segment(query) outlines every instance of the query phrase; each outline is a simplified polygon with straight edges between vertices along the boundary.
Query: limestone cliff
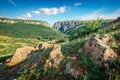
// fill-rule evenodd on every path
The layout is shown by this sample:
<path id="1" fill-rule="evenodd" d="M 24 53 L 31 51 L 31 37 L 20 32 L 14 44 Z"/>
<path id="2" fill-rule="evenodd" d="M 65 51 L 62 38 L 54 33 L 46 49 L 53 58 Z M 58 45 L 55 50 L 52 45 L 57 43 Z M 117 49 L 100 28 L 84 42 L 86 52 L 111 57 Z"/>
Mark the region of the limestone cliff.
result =
<path id="1" fill-rule="evenodd" d="M 57 22 L 53 25 L 53 29 L 54 27 L 55 29 L 61 31 L 59 32 L 64 32 L 69 29 L 72 28 L 76 27 L 77 26 L 81 25 L 85 22 L 81 21 L 73 20 L 71 21 L 61 21 Z"/>
<path id="2" fill-rule="evenodd" d="M 14 24 L 15 23 L 19 23 L 30 24 L 41 25 L 46 26 L 50 26 L 50 24 L 45 21 L 33 20 L 26 20 L 14 19 L 4 18 L 0 18 L 0 22 L 5 23 Z"/>

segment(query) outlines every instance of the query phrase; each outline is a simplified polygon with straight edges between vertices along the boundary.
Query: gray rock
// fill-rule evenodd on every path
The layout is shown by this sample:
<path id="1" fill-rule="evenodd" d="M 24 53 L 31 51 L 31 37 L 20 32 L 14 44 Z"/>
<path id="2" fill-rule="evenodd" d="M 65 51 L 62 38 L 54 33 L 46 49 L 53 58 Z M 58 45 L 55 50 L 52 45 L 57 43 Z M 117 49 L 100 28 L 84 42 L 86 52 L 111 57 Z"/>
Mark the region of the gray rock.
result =
<path id="1" fill-rule="evenodd" d="M 82 21 L 78 21 L 72 20 L 74 21 L 65 21 L 57 22 L 53 25 L 53 29 L 54 27 L 55 29 L 61 31 L 59 32 L 64 32 L 69 29 L 72 28 L 76 27 L 77 26 L 82 25 L 84 23 Z"/>
<path id="2" fill-rule="evenodd" d="M 114 59 L 118 56 L 117 55 L 107 44 L 109 43 L 109 37 L 106 33 L 105 35 L 103 35 L 99 36 L 101 35 L 93 36 L 87 41 L 83 47 L 84 48 L 80 48 L 78 52 L 81 52 L 79 53 L 83 52 L 90 57 L 93 62 L 94 63 L 100 65 L 101 65 L 105 62 L 109 61 L 109 59 Z"/>

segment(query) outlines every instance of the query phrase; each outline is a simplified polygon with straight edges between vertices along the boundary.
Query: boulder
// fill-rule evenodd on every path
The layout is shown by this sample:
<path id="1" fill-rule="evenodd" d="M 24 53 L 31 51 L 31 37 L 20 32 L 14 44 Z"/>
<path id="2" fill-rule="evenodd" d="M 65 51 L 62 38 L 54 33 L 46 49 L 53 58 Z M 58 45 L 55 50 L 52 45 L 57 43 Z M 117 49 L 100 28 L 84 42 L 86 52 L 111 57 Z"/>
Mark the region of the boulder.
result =
<path id="1" fill-rule="evenodd" d="M 16 49 L 16 51 L 12 58 L 7 64 L 9 66 L 13 66 L 25 60 L 26 58 L 27 60 L 28 54 L 29 54 L 33 51 L 37 50 L 33 47 L 27 46 L 25 47 Z"/>
<path id="2" fill-rule="evenodd" d="M 46 61 L 45 65 L 45 69 L 49 68 L 53 66 L 53 67 L 58 68 L 58 66 L 63 59 L 63 56 L 61 50 L 61 45 L 54 44 L 53 50 L 50 52 L 49 57 Z"/>
<path id="3" fill-rule="evenodd" d="M 118 56 L 117 55 L 107 44 L 109 43 L 109 36 L 106 34 L 101 36 L 99 35 L 95 36 L 95 35 L 90 38 L 85 44 L 82 49 L 81 47 L 78 52 L 82 52 L 88 55 L 94 63 L 100 65 L 105 62 L 106 62 L 110 59 L 114 59 Z"/>
<path id="4" fill-rule="evenodd" d="M 46 60 L 44 68 L 47 69 L 52 67 L 52 66 L 56 68 L 58 68 L 58 66 L 63 59 L 63 56 L 61 50 L 61 45 L 54 44 L 50 44 L 46 42 L 42 42 L 44 43 L 40 43 L 37 45 L 35 47 L 36 50 L 43 50 L 48 48 L 52 48 L 52 50 L 49 54 L 49 58 L 47 59 Z"/>

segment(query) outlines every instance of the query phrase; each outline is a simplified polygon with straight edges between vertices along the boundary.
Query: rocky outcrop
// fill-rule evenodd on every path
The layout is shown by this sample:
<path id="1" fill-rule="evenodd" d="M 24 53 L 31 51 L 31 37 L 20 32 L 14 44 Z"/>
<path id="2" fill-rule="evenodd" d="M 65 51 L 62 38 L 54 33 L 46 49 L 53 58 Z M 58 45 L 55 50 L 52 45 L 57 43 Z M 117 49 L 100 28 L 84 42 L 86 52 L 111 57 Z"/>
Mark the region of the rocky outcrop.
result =
<path id="1" fill-rule="evenodd" d="M 54 27 L 55 29 L 61 31 L 59 32 L 64 32 L 69 29 L 72 28 L 76 27 L 77 26 L 82 25 L 84 23 L 82 21 L 78 21 L 72 20 L 74 21 L 65 21 L 57 22 L 53 25 L 53 29 Z"/>
<path id="2" fill-rule="evenodd" d="M 25 60 L 29 58 L 29 56 L 27 56 L 31 53 L 34 54 L 35 52 L 33 51 L 40 50 L 45 50 L 49 48 L 52 48 L 52 50 L 53 51 L 49 52 L 49 56 L 47 60 L 46 58 L 45 67 L 44 65 L 45 69 L 49 68 L 53 66 L 56 68 L 58 67 L 59 63 L 63 60 L 63 56 L 61 50 L 61 46 L 56 44 L 49 44 L 45 42 L 42 43 L 38 43 L 40 44 L 36 45 L 35 49 L 34 47 L 27 46 L 22 48 L 18 48 L 15 53 L 11 59 L 12 60 L 6 61 L 8 62 L 7 65 L 9 66 L 13 66 L 19 63 L 24 61 Z"/>
<path id="3" fill-rule="evenodd" d="M 53 44 L 49 44 L 46 42 L 42 42 L 44 43 L 40 43 L 35 46 L 35 49 L 38 50 L 42 50 L 48 48 L 50 48 L 54 46 Z"/>
<path id="4" fill-rule="evenodd" d="M 37 44 L 41 46 L 40 47 L 38 46 L 39 49 L 28 46 L 29 47 L 18 48 L 15 53 L 11 59 L 12 60 L 8 60 L 7 66 L 10 66 L 11 68 L 4 71 L 3 70 L 1 74 L 3 75 L 0 75 L 0 80 L 3 79 L 1 80 L 5 80 L 6 77 L 10 79 L 8 80 L 13 80 L 18 78 L 18 76 L 22 75 L 22 72 L 28 70 L 26 71 L 32 70 L 30 71 L 35 70 L 38 68 L 41 69 L 39 66 L 43 65 L 42 66 L 42 69 L 47 70 L 49 68 L 53 67 L 58 68 L 58 67 L 60 63 L 63 59 L 63 56 L 61 50 L 61 45 L 55 44 L 49 44 L 45 42 Z M 4 68 L 3 66 L 1 70 L 0 68 L 0 71 Z M 14 66 L 15 65 L 17 66 Z"/>
<path id="5" fill-rule="evenodd" d="M 0 22 L 4 23 L 15 24 L 13 23 L 18 23 L 31 24 L 37 25 L 50 26 L 50 24 L 44 21 L 32 20 L 26 20 L 14 19 L 4 18 L 0 18 Z"/>
<path id="6" fill-rule="evenodd" d="M 61 50 L 61 46 L 56 44 L 49 44 L 46 42 L 42 42 L 44 43 L 39 43 L 39 44 L 35 46 L 36 50 L 43 50 L 48 48 L 52 48 L 52 50 L 49 54 L 49 56 L 47 60 L 46 58 L 45 67 L 44 65 L 45 69 L 49 68 L 53 66 L 56 68 L 57 68 L 60 63 L 63 59 L 63 56 Z"/>
<path id="7" fill-rule="evenodd" d="M 26 58 L 27 60 L 28 54 L 29 54 L 33 51 L 35 51 L 35 48 L 34 47 L 26 46 L 27 47 L 19 48 L 17 49 L 14 55 L 11 60 L 10 59 L 7 65 L 9 66 L 13 66 L 25 60 Z"/>
<path id="8" fill-rule="evenodd" d="M 56 46 L 55 44 L 51 52 L 50 53 L 49 57 L 46 61 L 45 65 L 45 69 L 49 68 L 53 66 L 53 67 L 58 68 L 58 66 L 63 59 L 63 56 L 61 50 L 61 46 L 56 44 Z"/>
<path id="9" fill-rule="evenodd" d="M 107 44 L 109 43 L 109 39 L 108 35 L 104 35 L 100 36 L 100 35 L 95 36 L 95 35 L 91 37 L 85 44 L 83 48 L 80 48 L 78 52 L 84 53 L 88 55 L 94 63 L 100 65 L 105 62 L 106 62 L 110 59 L 114 59 L 118 56 L 117 55 Z"/>

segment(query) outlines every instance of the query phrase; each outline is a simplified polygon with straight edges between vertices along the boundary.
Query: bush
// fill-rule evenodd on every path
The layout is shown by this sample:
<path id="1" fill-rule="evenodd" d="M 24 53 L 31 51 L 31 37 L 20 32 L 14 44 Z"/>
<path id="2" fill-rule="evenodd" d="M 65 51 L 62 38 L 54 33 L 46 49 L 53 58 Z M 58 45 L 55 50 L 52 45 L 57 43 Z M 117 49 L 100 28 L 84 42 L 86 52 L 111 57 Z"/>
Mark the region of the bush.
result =
<path id="1" fill-rule="evenodd" d="M 82 25 L 78 26 L 75 28 L 69 30 L 65 33 L 69 35 L 69 40 L 77 39 L 80 38 L 84 38 L 91 34 L 96 32 L 101 28 L 104 21 L 101 19 L 97 19 L 99 20 L 94 20 L 90 22 L 88 22 Z"/>

